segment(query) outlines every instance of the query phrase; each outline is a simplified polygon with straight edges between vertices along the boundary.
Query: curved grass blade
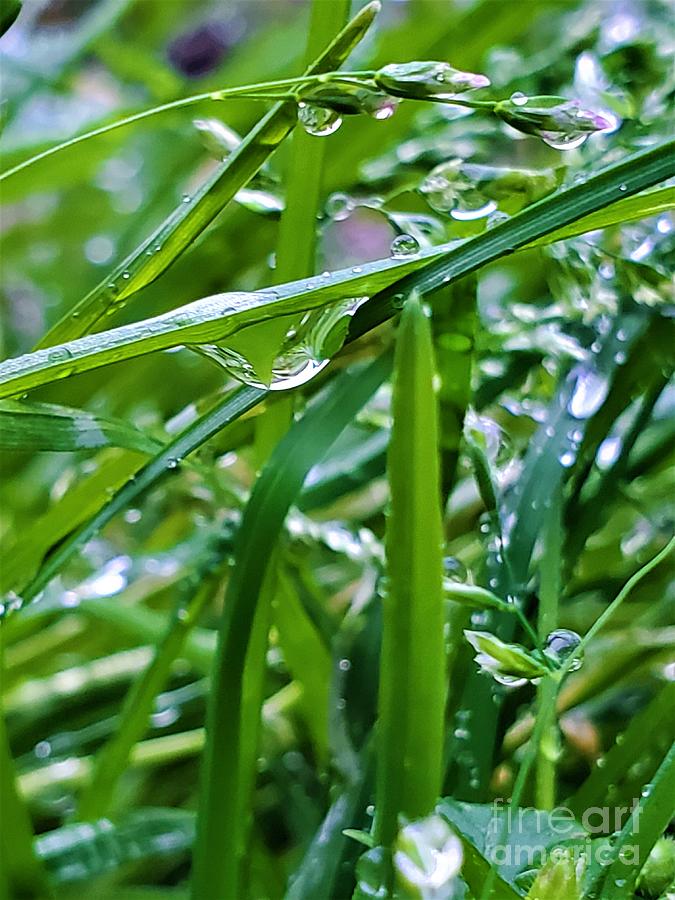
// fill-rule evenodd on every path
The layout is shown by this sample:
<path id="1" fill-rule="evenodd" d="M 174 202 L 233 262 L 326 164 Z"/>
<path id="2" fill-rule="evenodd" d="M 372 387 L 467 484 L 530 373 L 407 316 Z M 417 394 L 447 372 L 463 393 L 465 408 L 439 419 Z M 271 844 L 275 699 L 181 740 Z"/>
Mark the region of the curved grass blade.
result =
<path id="1" fill-rule="evenodd" d="M 166 474 L 175 470 L 184 457 L 188 455 L 241 415 L 253 407 L 265 396 L 265 392 L 255 388 L 243 387 L 222 399 L 215 407 L 182 432 L 133 477 L 85 524 L 59 545 L 46 561 L 37 575 L 22 592 L 24 602 L 32 601 L 73 554 L 78 550 L 98 531 L 145 490 Z"/>
<path id="2" fill-rule="evenodd" d="M 270 555 L 277 541 L 289 508 L 298 495 L 308 471 L 324 454 L 390 372 L 391 358 L 385 354 L 363 371 L 344 373 L 332 383 L 326 396 L 319 399 L 291 429 L 277 447 L 262 471 L 246 507 L 238 536 L 235 565 L 228 587 L 207 718 L 207 744 L 202 774 L 202 791 L 192 889 L 195 898 L 239 897 L 240 868 L 245 846 L 250 811 L 249 796 L 243 796 L 255 766 L 257 747 L 251 744 L 250 721 L 260 711 L 242 708 L 245 665 L 261 591 L 268 571 Z"/>
<path id="3" fill-rule="evenodd" d="M 0 404 L 0 450 L 41 451 L 72 451 L 110 446 L 122 447 L 148 454 L 155 454 L 163 444 L 123 421 L 101 417 L 89 412 L 46 403 L 32 404 L 6 401 Z"/>
<path id="4" fill-rule="evenodd" d="M 212 221 L 233 198 L 239 189 L 245 186 L 296 125 L 296 105 L 292 102 L 281 102 L 274 106 L 215 171 L 189 202 L 183 203 L 135 250 L 43 337 L 38 346 L 43 347 L 55 345 L 87 333 L 106 312 L 122 309 L 127 299 L 160 276 Z M 373 0 L 355 16 L 328 47 L 306 71 L 306 76 L 338 69 L 369 28 L 380 7 L 378 0 Z"/>
<path id="5" fill-rule="evenodd" d="M 389 318 L 397 307 L 397 298 L 415 290 L 424 295 L 505 255 L 527 246 L 546 235 L 555 240 L 555 231 L 569 226 L 609 205 L 621 197 L 628 197 L 675 174 L 675 141 L 671 140 L 639 153 L 605 169 L 586 182 L 558 192 L 533 204 L 511 219 L 449 251 L 436 261 L 396 282 L 358 310 L 353 319 L 352 335 L 360 335 Z"/>
<path id="6" fill-rule="evenodd" d="M 538 239 L 572 223 L 615 202 L 619 197 L 626 197 L 675 174 L 675 140 L 629 157 L 585 182 L 545 198 L 509 220 L 463 243 L 439 246 L 411 261 L 381 260 L 369 265 L 336 272 L 329 276 L 288 283 L 253 294 L 222 294 L 200 300 L 153 318 L 12 359 L 0 364 L 0 398 L 16 395 L 43 384 L 107 364 L 184 344 L 223 341 L 242 328 L 278 316 L 315 309 L 346 297 L 378 294 L 358 309 L 351 322 L 350 337 L 355 338 L 389 318 L 400 308 L 401 298 L 414 290 L 424 295 Z"/>
<path id="7" fill-rule="evenodd" d="M 445 668 L 443 571 L 442 552 L 443 540 L 438 445 L 437 400 L 434 389 L 434 367 L 430 325 L 416 295 L 406 302 L 397 337 L 393 386 L 393 421 L 387 468 L 391 492 L 390 511 L 386 527 L 387 595 L 383 600 L 383 630 L 380 668 L 376 808 L 372 831 L 377 844 L 391 846 L 399 831 L 399 815 L 411 820 L 429 815 L 441 790 L 446 682 Z"/>

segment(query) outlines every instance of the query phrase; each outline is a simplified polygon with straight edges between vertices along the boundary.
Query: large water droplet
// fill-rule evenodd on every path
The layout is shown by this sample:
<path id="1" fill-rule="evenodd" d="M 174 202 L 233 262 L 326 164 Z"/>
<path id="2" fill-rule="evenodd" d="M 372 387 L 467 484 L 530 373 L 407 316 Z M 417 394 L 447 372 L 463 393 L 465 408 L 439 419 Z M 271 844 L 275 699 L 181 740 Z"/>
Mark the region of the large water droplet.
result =
<path id="1" fill-rule="evenodd" d="M 527 105 L 529 99 L 527 95 L 520 91 L 516 91 L 510 96 L 510 100 L 514 105 L 519 106 L 523 106 Z"/>
<path id="2" fill-rule="evenodd" d="M 418 241 L 411 234 L 400 234 L 392 241 L 390 249 L 391 255 L 396 258 L 403 258 L 415 255 L 419 252 L 420 248 Z"/>
<path id="3" fill-rule="evenodd" d="M 576 149 L 580 147 L 585 143 L 589 136 L 589 132 L 575 132 L 569 133 L 550 131 L 542 131 L 540 134 L 543 141 L 549 146 L 557 150 L 566 151 Z"/>
<path id="4" fill-rule="evenodd" d="M 548 658 L 558 666 L 563 666 L 568 659 L 577 649 L 581 642 L 580 636 L 574 631 L 567 629 L 558 629 L 551 632 L 547 637 L 544 646 L 544 652 Z M 583 657 L 579 655 L 574 661 L 570 667 L 570 671 L 577 671 L 581 666 L 583 661 Z"/>
<path id="5" fill-rule="evenodd" d="M 347 194 L 342 192 L 337 192 L 330 195 L 326 201 L 325 206 L 325 211 L 328 216 L 335 221 L 342 221 L 348 218 L 355 208 L 355 203 L 353 198 Z"/>
<path id="6" fill-rule="evenodd" d="M 298 105 L 298 119 L 306 132 L 311 135 L 316 136 L 326 136 L 331 134 L 338 130 L 342 123 L 342 119 L 335 111 L 308 103 L 300 102 Z"/>
<path id="7" fill-rule="evenodd" d="M 588 418 L 598 411 L 606 399 L 609 388 L 608 380 L 605 376 L 589 368 L 582 366 L 576 366 L 569 376 L 575 380 L 572 396 L 568 405 L 568 412 L 577 419 L 584 419 Z"/>
<path id="8" fill-rule="evenodd" d="M 453 556 L 446 556 L 443 560 L 444 575 L 453 581 L 460 582 L 466 582 L 468 575 L 467 569 L 460 560 Z"/>

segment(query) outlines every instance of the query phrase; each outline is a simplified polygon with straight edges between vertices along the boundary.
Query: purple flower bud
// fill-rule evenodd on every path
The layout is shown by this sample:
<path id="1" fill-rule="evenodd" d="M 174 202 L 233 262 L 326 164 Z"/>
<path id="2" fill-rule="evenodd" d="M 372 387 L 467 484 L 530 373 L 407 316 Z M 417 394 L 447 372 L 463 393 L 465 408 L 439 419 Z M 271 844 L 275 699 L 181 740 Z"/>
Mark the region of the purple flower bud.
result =
<path id="1" fill-rule="evenodd" d="M 486 76 L 457 70 L 446 62 L 430 61 L 417 61 L 408 63 L 386 65 L 374 75 L 375 83 L 390 94 L 406 98 L 423 99 L 450 99 L 455 95 L 470 90 L 488 86 L 490 82 Z"/>
<path id="2" fill-rule="evenodd" d="M 516 130 L 539 137 L 555 149 L 572 149 L 581 145 L 591 133 L 609 129 L 613 126 L 606 118 L 599 114 L 581 107 L 579 101 L 551 96 L 538 96 L 530 98 L 516 92 L 509 100 L 502 101 L 495 106 L 495 114 Z"/>

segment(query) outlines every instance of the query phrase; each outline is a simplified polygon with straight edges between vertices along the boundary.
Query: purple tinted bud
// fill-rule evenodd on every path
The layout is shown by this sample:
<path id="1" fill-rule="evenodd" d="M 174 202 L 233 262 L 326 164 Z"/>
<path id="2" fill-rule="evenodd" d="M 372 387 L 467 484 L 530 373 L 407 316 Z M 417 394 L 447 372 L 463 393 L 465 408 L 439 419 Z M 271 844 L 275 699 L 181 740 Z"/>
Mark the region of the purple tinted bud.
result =
<path id="1" fill-rule="evenodd" d="M 539 137 L 557 149 L 572 149 L 581 145 L 591 133 L 606 130 L 612 127 L 611 122 L 598 113 L 582 108 L 578 101 L 552 96 L 540 96 L 529 98 L 521 94 L 514 94 L 510 99 L 497 104 L 494 111 L 504 121 L 512 127 L 524 133 Z"/>
<path id="2" fill-rule="evenodd" d="M 387 65 L 379 70 L 374 77 L 376 84 L 392 95 L 408 98 L 421 99 L 448 99 L 457 94 L 470 90 L 488 86 L 490 82 L 486 76 L 457 70 L 446 62 L 430 61 L 417 61 L 408 63 Z"/>

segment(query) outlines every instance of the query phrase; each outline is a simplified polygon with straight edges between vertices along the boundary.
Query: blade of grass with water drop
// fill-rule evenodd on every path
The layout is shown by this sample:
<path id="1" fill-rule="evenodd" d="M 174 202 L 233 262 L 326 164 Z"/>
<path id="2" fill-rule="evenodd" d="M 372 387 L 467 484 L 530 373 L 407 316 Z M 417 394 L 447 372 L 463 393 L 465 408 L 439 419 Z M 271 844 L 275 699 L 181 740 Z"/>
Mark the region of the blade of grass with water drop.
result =
<path id="1" fill-rule="evenodd" d="M 12 359 L 0 364 L 0 398 L 16 395 L 43 384 L 112 363 L 187 343 L 222 342 L 241 328 L 279 316 L 315 309 L 348 296 L 373 295 L 370 301 L 359 308 L 351 322 L 350 337 L 354 339 L 392 316 L 400 305 L 400 297 L 415 289 L 424 296 L 479 268 L 530 243 L 613 203 L 619 197 L 626 197 L 675 174 L 675 140 L 641 152 L 611 166 L 584 183 L 556 193 L 536 203 L 509 220 L 463 243 L 439 246 L 409 262 L 386 260 L 338 272 L 324 278 L 307 279 L 282 285 L 254 294 L 223 294 L 207 298 L 153 318 Z"/>
<path id="2" fill-rule="evenodd" d="M 231 201 L 239 189 L 245 186 L 296 125 L 296 107 L 294 102 L 282 102 L 277 104 L 252 130 L 188 202 L 181 203 L 142 245 L 135 250 L 43 337 L 38 347 L 57 345 L 89 332 L 109 309 L 119 310 L 130 297 L 160 276 Z M 380 6 L 375 0 L 360 11 L 307 70 L 304 74 L 315 74 L 339 68 L 370 27 Z"/>
<path id="3" fill-rule="evenodd" d="M 46 403 L 32 404 L 6 401 L 0 404 L 0 450 L 41 451 L 73 451 L 111 446 L 122 447 L 148 454 L 155 454 L 163 444 L 123 421 L 101 417 L 89 412 Z"/>
<path id="4" fill-rule="evenodd" d="M 637 759 L 651 761 L 653 753 L 649 752 L 656 732 L 665 733 L 671 741 L 675 741 L 675 682 L 666 682 L 648 706 L 632 718 L 626 730 L 603 757 L 603 765 L 594 767 L 588 777 L 567 803 L 575 815 L 581 815 L 584 810 L 607 803 L 613 788 L 619 786 Z M 650 778 L 658 764 L 655 760 L 646 777 Z"/>
<path id="5" fill-rule="evenodd" d="M 378 712 L 376 778 L 376 806 L 373 830 L 376 843 L 391 846 L 397 834 L 401 814 L 410 820 L 430 814 L 441 789 L 446 688 L 446 664 L 443 629 L 442 550 L 443 543 L 438 446 L 437 400 L 434 389 L 434 365 L 430 326 L 418 298 L 413 295 L 405 305 L 397 338 L 393 382 L 393 422 L 387 468 L 391 494 L 390 509 L 386 527 L 387 591 L 383 601 L 383 625 Z"/>
<path id="6" fill-rule="evenodd" d="M 251 782 L 251 774 L 255 769 L 257 746 L 250 742 L 250 720 L 260 711 L 242 708 L 245 669 L 249 644 L 272 551 L 275 547 L 288 510 L 298 495 L 308 471 L 320 459 L 387 376 L 391 366 L 390 356 L 385 354 L 364 370 L 343 373 L 291 429 L 277 447 L 262 471 L 246 507 L 238 535 L 234 569 L 228 586 L 207 718 L 207 744 L 202 772 L 202 792 L 192 888 L 194 898 L 238 897 L 241 861 L 245 849 L 250 809 L 249 798 L 241 794 Z"/>
<path id="7" fill-rule="evenodd" d="M 634 890 L 637 878 L 654 845 L 668 827 L 675 813 L 675 743 L 673 743 L 651 781 L 643 790 L 639 802 L 628 818 L 618 837 L 611 845 L 611 863 L 596 867 L 597 881 L 593 881 L 585 897 L 597 896 L 600 884 L 602 900 L 626 900 L 635 896 Z"/>

